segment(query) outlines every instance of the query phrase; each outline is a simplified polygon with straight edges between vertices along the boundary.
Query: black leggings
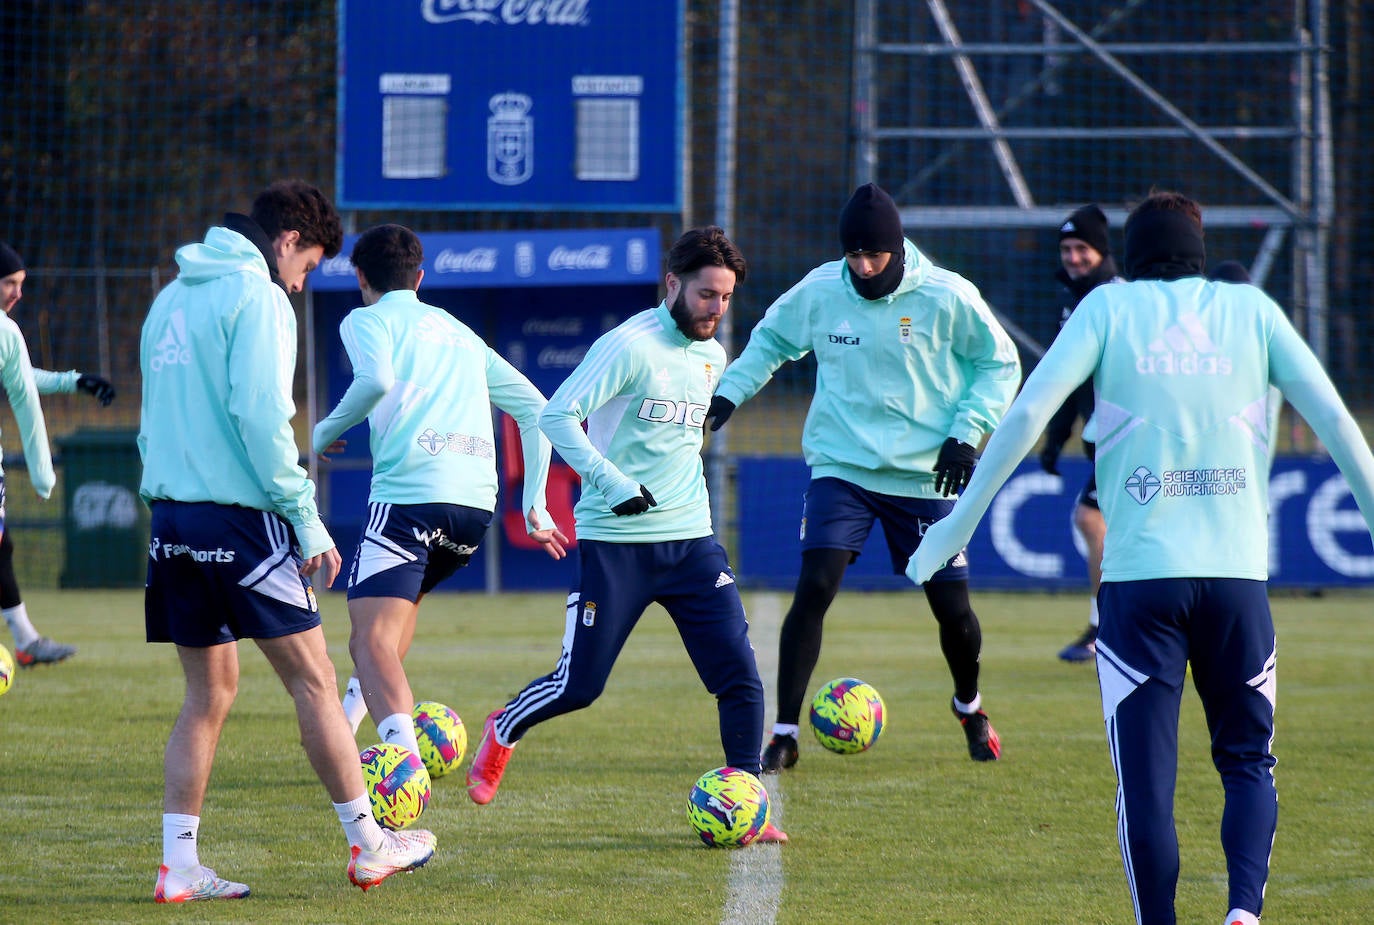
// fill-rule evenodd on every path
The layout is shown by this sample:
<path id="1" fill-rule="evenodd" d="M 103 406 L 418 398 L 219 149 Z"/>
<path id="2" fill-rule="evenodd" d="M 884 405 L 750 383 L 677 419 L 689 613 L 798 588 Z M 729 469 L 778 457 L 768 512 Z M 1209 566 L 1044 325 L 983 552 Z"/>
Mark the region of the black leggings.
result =
<path id="1" fill-rule="evenodd" d="M 0 609 L 8 609 L 18 606 L 22 601 L 13 566 L 14 549 L 9 530 L 4 530 L 0 538 Z"/>
<path id="2" fill-rule="evenodd" d="M 811 549 L 802 552 L 802 564 L 791 607 L 784 619 L 780 634 L 777 688 L 778 705 L 777 723 L 799 724 L 812 673 L 820 655 L 824 617 L 839 589 L 844 573 L 855 556 L 850 551 L 837 549 Z M 967 581 L 929 582 L 923 586 L 933 614 L 939 626 L 941 648 L 953 678 L 955 697 L 965 703 L 971 702 L 978 692 L 981 627 L 970 605 Z"/>

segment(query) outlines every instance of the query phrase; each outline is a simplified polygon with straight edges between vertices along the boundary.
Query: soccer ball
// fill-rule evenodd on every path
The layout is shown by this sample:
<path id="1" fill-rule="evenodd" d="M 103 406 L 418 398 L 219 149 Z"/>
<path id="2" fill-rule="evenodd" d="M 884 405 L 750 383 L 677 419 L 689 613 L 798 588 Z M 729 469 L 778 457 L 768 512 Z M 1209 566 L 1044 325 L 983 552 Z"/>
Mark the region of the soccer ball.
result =
<path id="1" fill-rule="evenodd" d="M 446 705 L 431 700 L 417 703 L 412 713 L 421 758 L 431 778 L 441 777 L 458 767 L 464 758 L 467 742 L 467 733 L 459 715 Z"/>
<path id="2" fill-rule="evenodd" d="M 840 678 L 823 685 L 814 696 L 810 712 L 810 720 L 815 737 L 825 748 L 840 754 L 853 754 L 867 750 L 877 741 L 883 729 L 885 717 L 885 707 L 880 695 L 870 684 L 854 678 Z"/>
<path id="3" fill-rule="evenodd" d="M 394 744 L 384 743 L 368 747 L 360 755 L 365 784 L 369 795 L 373 814 L 379 824 L 389 829 L 398 830 L 411 825 L 425 809 L 430 798 L 431 786 L 429 774 L 420 758 L 408 749 Z"/>
<path id="4" fill-rule="evenodd" d="M 756 840 L 768 823 L 770 810 L 768 794 L 760 780 L 752 774 L 737 768 L 727 766 L 708 771 L 697 780 L 688 798 L 687 812 L 690 823 L 703 842 L 709 847 L 743 847 Z"/>
<path id="5" fill-rule="evenodd" d="M 15 664 L 10 652 L 4 646 L 0 644 L 0 696 L 9 690 L 13 682 L 15 670 Z"/>

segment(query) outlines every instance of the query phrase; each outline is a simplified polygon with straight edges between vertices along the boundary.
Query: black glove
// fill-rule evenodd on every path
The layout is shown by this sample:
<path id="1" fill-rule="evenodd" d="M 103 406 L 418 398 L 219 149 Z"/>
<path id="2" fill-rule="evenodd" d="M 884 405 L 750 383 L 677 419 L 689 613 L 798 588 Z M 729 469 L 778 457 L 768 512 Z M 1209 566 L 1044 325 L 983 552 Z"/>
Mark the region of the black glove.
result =
<path id="1" fill-rule="evenodd" d="M 650 508 L 656 506 L 657 502 L 647 488 L 640 484 L 640 494 L 618 504 L 612 508 L 612 512 L 618 516 L 627 516 L 645 513 Z"/>
<path id="2" fill-rule="evenodd" d="M 95 397 L 102 406 L 109 406 L 116 397 L 116 390 L 110 382 L 102 377 L 86 374 L 81 374 L 78 379 L 76 385 L 78 389 Z"/>
<path id="3" fill-rule="evenodd" d="M 946 497 L 963 490 L 968 484 L 977 461 L 976 449 L 951 437 L 946 439 L 940 450 L 933 470 L 936 474 L 935 489 Z"/>
<path id="4" fill-rule="evenodd" d="M 1061 449 L 1051 444 L 1047 443 L 1040 453 L 1039 458 L 1040 464 L 1043 470 L 1048 473 L 1059 477 L 1060 473 L 1057 467 L 1057 462 L 1060 456 Z"/>
<path id="5" fill-rule="evenodd" d="M 711 420 L 710 431 L 715 432 L 725 425 L 737 406 L 732 402 L 716 394 L 711 399 L 704 421 Z"/>

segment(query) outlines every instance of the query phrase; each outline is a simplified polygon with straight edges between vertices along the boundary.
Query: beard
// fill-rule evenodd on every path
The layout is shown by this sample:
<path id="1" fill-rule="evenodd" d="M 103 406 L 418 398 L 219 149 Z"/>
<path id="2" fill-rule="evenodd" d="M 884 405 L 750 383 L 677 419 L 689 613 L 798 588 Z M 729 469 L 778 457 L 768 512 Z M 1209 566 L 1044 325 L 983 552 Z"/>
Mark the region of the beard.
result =
<path id="1" fill-rule="evenodd" d="M 694 318 L 687 306 L 685 300 L 685 292 L 681 291 L 670 308 L 670 314 L 682 334 L 690 339 L 697 341 L 703 341 L 711 339 L 715 334 L 718 324 L 718 318 Z"/>

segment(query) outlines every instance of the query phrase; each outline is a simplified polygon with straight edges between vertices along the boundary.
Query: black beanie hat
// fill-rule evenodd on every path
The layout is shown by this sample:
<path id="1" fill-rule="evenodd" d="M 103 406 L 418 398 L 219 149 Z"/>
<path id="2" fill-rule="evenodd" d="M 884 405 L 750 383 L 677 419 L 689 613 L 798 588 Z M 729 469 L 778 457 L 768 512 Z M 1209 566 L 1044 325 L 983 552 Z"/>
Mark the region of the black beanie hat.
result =
<path id="1" fill-rule="evenodd" d="M 904 252 L 904 238 L 901 220 L 896 204 L 888 194 L 874 183 L 867 183 L 857 189 L 843 209 L 840 218 L 839 229 L 840 241 L 844 252 L 869 251 L 899 253 Z"/>
<path id="2" fill-rule="evenodd" d="M 0 279 L 25 269 L 23 261 L 19 254 L 7 244 L 0 240 Z"/>
<path id="3" fill-rule="evenodd" d="M 1069 238 L 1075 238 L 1083 241 L 1104 257 L 1111 255 L 1111 250 L 1108 229 L 1108 220 L 1100 208 L 1095 204 L 1088 204 L 1074 211 L 1059 228 L 1059 241 Z"/>
<path id="4" fill-rule="evenodd" d="M 1216 265 L 1207 275 L 1209 280 L 1236 283 L 1251 283 L 1252 279 L 1248 270 L 1242 262 L 1235 260 L 1226 260 Z"/>
<path id="5" fill-rule="evenodd" d="M 1128 280 L 1149 279 L 1172 280 L 1192 276 L 1202 276 L 1205 263 L 1204 231 L 1199 222 L 1183 211 L 1166 209 L 1132 212 L 1125 225 L 1125 275 Z"/>

